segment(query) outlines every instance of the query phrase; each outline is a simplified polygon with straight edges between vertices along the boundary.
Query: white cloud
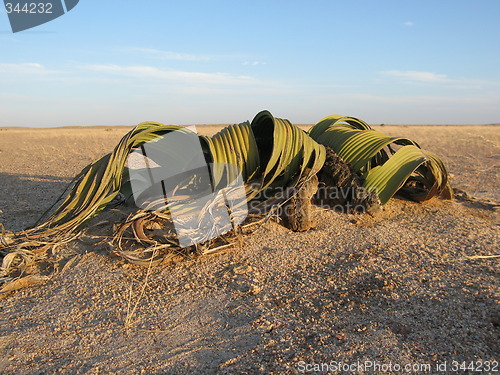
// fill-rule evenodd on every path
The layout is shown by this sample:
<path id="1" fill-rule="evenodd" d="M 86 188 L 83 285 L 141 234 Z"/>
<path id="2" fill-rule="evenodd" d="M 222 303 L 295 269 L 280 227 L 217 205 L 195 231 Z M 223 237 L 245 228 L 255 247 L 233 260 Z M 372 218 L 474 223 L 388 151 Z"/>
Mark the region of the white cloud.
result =
<path id="1" fill-rule="evenodd" d="M 405 81 L 414 82 L 432 83 L 436 83 L 451 82 L 451 80 L 444 74 L 439 74 L 430 72 L 414 71 L 408 71 L 393 70 L 387 71 L 382 72 L 382 74 L 399 78 Z"/>
<path id="2" fill-rule="evenodd" d="M 44 76 L 52 74 L 57 73 L 56 71 L 51 71 L 41 64 L 37 63 L 20 63 L 16 64 L 8 63 L 0 63 L 0 74 L 6 74 L 10 76 L 13 76 L 21 74 L 26 75 L 42 75 Z"/>
<path id="3" fill-rule="evenodd" d="M 131 48 L 132 52 L 133 51 L 149 54 L 156 57 L 160 59 L 167 60 L 190 61 L 209 61 L 213 59 L 211 56 L 198 54 L 191 54 L 175 52 L 148 48 Z"/>
<path id="4" fill-rule="evenodd" d="M 5 35 L 0 35 L 0 40 L 16 42 L 20 41 L 19 40 L 11 36 Z"/>
<path id="5" fill-rule="evenodd" d="M 59 81 L 64 82 L 68 82 L 71 77 L 65 70 L 55 70 L 48 68 L 43 64 L 31 62 L 32 63 L 0 63 L 0 79 L 4 84 L 0 89 L 4 89 L 8 87 L 8 83 L 13 84 L 14 90 L 20 89 L 24 85 L 31 85 L 35 82 L 54 82 Z"/>
<path id="6" fill-rule="evenodd" d="M 231 85 L 254 84 L 259 82 L 250 76 L 234 75 L 226 73 L 215 73 L 193 72 L 165 69 L 149 66 L 131 66 L 109 65 L 89 65 L 81 67 L 90 70 L 105 73 L 132 77 L 150 79 L 170 81 L 175 81 L 184 83 L 199 84 L 224 85 Z"/>
<path id="7" fill-rule="evenodd" d="M 244 60 L 243 65 L 252 66 L 262 65 L 266 65 L 266 62 L 258 61 L 245 61 Z"/>
<path id="8" fill-rule="evenodd" d="M 450 78 L 445 74 L 439 74 L 430 72 L 414 71 L 408 71 L 393 70 L 380 72 L 380 73 L 386 76 L 394 77 L 406 83 L 416 83 L 441 84 L 446 87 L 455 89 L 472 90 L 483 90 L 500 86 L 500 81 L 475 79 L 460 77 L 462 78 Z"/>
<path id="9" fill-rule="evenodd" d="M 359 93 L 355 93 L 351 94 L 345 94 L 337 97 L 343 97 L 355 100 L 364 100 L 375 103 L 398 104 L 424 105 L 430 108 L 434 105 L 455 104 L 461 105 L 472 104 L 490 104 L 498 102 L 499 98 L 497 97 L 456 97 L 448 96 L 426 95 L 390 96 L 365 94 Z"/>
<path id="10" fill-rule="evenodd" d="M 407 21 L 403 23 L 404 26 L 411 27 L 415 25 L 415 23 L 411 21 Z"/>

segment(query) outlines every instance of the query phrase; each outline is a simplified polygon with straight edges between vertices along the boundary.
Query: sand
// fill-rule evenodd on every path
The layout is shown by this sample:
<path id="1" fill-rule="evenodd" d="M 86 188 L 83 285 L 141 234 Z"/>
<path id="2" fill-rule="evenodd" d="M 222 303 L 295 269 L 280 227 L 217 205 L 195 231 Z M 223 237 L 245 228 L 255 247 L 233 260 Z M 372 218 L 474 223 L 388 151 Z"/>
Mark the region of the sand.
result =
<path id="1" fill-rule="evenodd" d="M 408 136 L 442 157 L 450 171 L 452 184 L 478 199 L 446 201 L 437 198 L 421 204 L 393 198 L 378 217 L 352 215 L 316 210 L 316 228 L 304 233 L 295 233 L 272 221 L 244 238 L 244 244 L 217 255 L 184 260 L 172 265 L 150 267 L 133 266 L 114 256 L 105 245 L 94 246 L 83 240 L 59 248 L 53 277 L 42 285 L 18 291 L 0 300 L 0 374 L 72 373 L 79 374 L 149 374 L 322 373 L 306 370 L 333 370 L 350 365 L 351 373 L 396 373 L 394 366 L 409 366 L 421 373 L 439 373 L 438 369 L 473 361 L 475 368 L 500 360 L 499 339 L 500 311 L 498 265 L 500 220 L 498 216 L 500 157 L 500 126 L 384 126 L 377 129 L 390 134 Z M 74 175 L 90 162 L 111 150 L 129 127 L 48 129 L 0 128 L 0 221 L 8 230 L 19 230 L 32 223 L 53 203 Z M 212 134 L 218 127 L 198 126 L 199 133 Z"/>

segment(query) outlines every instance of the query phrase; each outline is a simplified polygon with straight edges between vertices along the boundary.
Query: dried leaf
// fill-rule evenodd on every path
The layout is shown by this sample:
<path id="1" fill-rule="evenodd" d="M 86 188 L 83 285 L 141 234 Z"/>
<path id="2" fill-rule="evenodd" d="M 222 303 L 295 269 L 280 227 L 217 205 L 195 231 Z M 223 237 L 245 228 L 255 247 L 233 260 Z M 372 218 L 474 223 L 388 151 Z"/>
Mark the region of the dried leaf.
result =
<path id="1" fill-rule="evenodd" d="M 0 296 L 10 292 L 29 287 L 43 283 L 50 279 L 50 278 L 46 276 L 34 275 L 29 275 L 13 281 L 6 283 L 0 290 Z"/>

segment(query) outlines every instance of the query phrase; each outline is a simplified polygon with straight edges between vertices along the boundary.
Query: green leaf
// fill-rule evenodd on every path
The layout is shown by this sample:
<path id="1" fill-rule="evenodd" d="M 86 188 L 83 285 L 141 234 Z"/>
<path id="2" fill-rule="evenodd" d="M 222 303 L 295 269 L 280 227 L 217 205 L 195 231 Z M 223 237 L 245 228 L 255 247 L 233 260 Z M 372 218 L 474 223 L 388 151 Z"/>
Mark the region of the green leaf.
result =
<path id="1" fill-rule="evenodd" d="M 412 140 L 404 137 L 391 137 L 372 129 L 365 123 L 358 119 L 333 115 L 323 119 L 309 130 L 309 135 L 323 145 L 331 147 L 343 160 L 351 164 L 353 170 L 366 178 L 365 185 L 378 193 L 384 205 L 406 182 L 410 176 L 416 178 L 424 185 L 425 189 L 405 189 L 405 195 L 414 200 L 425 200 L 440 194 L 446 197 L 451 197 L 445 166 L 437 156 L 429 152 L 421 150 L 418 144 Z"/>
<path id="2" fill-rule="evenodd" d="M 403 147 L 399 150 L 385 163 L 381 166 L 377 166 L 369 171 L 364 184 L 365 188 L 376 193 L 384 205 L 404 184 L 407 180 L 420 166 L 424 165 L 432 174 L 434 182 L 432 186 L 430 186 L 425 198 L 427 199 L 445 189 L 447 183 L 446 172 L 441 162 L 436 158 L 434 154 L 427 152 L 413 145 L 409 145 Z"/>

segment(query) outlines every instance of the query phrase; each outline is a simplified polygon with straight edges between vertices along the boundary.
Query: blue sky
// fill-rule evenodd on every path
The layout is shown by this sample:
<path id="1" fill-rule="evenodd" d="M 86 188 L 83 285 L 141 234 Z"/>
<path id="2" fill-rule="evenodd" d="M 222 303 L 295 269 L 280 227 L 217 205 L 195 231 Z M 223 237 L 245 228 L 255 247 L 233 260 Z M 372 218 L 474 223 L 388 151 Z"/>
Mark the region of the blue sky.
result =
<path id="1" fill-rule="evenodd" d="M 500 123 L 500 0 L 459 1 L 271 1 L 182 1 L 81 0 L 74 9 L 62 17 L 33 29 L 12 34 L 6 12 L 0 12 L 0 126 L 132 125 L 145 121 L 181 124 L 234 123 L 249 120 L 262 109 L 269 109 L 275 116 L 288 118 L 295 123 L 314 123 L 333 113 L 359 117 L 370 123 L 417 124 L 451 124 Z"/>

